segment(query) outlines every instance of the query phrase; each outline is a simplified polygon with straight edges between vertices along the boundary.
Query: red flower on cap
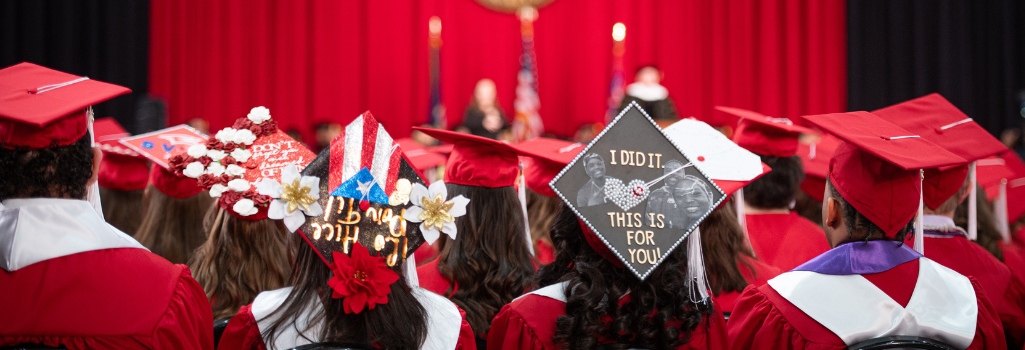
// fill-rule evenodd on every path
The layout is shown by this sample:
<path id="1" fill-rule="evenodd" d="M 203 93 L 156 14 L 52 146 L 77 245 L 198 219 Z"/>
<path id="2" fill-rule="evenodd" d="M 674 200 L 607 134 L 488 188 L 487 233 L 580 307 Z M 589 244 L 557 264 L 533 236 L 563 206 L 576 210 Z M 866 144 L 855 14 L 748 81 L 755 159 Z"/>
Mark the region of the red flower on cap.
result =
<path id="1" fill-rule="evenodd" d="M 332 298 L 343 298 L 343 309 L 345 313 L 361 313 L 365 307 L 372 310 L 377 304 L 387 304 L 391 285 L 399 279 L 399 275 L 387 266 L 384 257 L 376 257 L 370 256 L 369 251 L 357 242 L 353 244 L 351 257 L 335 250 L 332 254 L 334 263 L 328 265 L 334 275 L 327 283 L 333 289 Z"/>

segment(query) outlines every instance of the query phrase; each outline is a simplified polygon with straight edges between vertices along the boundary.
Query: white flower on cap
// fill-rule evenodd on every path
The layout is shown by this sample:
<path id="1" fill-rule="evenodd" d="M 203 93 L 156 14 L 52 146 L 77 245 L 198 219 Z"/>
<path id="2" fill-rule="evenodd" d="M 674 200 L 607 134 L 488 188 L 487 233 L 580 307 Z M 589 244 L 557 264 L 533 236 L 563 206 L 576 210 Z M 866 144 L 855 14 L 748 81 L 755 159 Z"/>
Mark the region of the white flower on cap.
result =
<path id="1" fill-rule="evenodd" d="M 260 124 L 265 121 L 271 118 L 270 114 L 268 109 L 262 106 L 251 108 L 251 112 L 247 116 L 250 121 L 255 124 Z"/>
<path id="2" fill-rule="evenodd" d="M 215 176 L 221 176 L 225 171 L 226 170 L 224 166 L 219 163 L 214 162 L 209 164 L 209 166 L 207 166 L 206 173 Z"/>
<path id="3" fill-rule="evenodd" d="M 241 163 L 245 163 L 249 159 L 252 154 L 250 151 L 238 148 L 233 151 L 232 151 L 230 155 L 238 162 Z"/>
<path id="4" fill-rule="evenodd" d="M 211 187 L 209 191 L 210 196 L 215 198 L 220 197 L 221 197 L 222 193 L 230 189 L 226 186 L 222 184 L 216 184 L 212 186 Z"/>
<path id="5" fill-rule="evenodd" d="M 248 216 L 256 214 L 259 210 L 255 207 L 255 203 L 251 199 L 245 198 L 240 200 L 233 205 L 233 210 L 240 215 L 244 216 Z"/>
<path id="6" fill-rule="evenodd" d="M 282 220 L 290 231 L 294 232 L 306 222 L 306 216 L 318 216 L 323 214 L 323 209 L 317 201 L 319 198 L 320 178 L 312 176 L 301 176 L 299 171 L 295 164 L 291 164 L 281 169 L 281 183 L 265 177 L 261 182 L 256 183 L 256 187 L 260 194 L 270 196 L 274 198 L 268 209 L 268 218 L 276 220 Z"/>
<path id="7" fill-rule="evenodd" d="M 457 229 L 453 219 L 465 215 L 466 207 L 470 200 L 462 195 L 447 199 L 448 194 L 444 182 L 438 181 L 431 184 L 429 188 L 418 183 L 414 184 L 410 194 L 410 201 L 413 206 L 407 208 L 403 216 L 408 221 L 415 223 L 420 223 L 420 229 L 428 245 L 432 244 L 444 233 L 454 239 L 457 235 Z M 448 209 L 444 209 L 448 204 L 453 205 Z"/>
<path id="8" fill-rule="evenodd" d="M 216 162 L 221 160 L 222 159 L 228 155 L 224 151 L 220 150 L 211 149 L 206 152 L 206 156 L 210 157 L 212 160 Z"/>
<path id="9" fill-rule="evenodd" d="M 187 165 L 183 172 L 184 175 L 191 178 L 197 178 L 204 174 L 205 170 L 206 170 L 202 163 L 198 162 L 193 162 Z"/>
<path id="10" fill-rule="evenodd" d="M 207 151 L 205 144 L 196 144 L 187 149 L 187 154 L 194 158 L 198 158 L 206 155 Z"/>
<path id="11" fill-rule="evenodd" d="M 241 144 L 250 145 L 256 140 L 256 136 L 250 130 L 246 129 L 240 129 L 242 130 L 237 130 L 233 136 L 231 141 L 237 143 Z"/>
<path id="12" fill-rule="evenodd" d="M 230 176 L 240 176 L 244 174 L 246 169 L 235 164 L 232 164 L 227 166 L 225 173 L 229 175 Z"/>
<path id="13" fill-rule="evenodd" d="M 233 142 L 233 141 L 238 130 L 228 127 L 230 128 L 225 128 L 217 132 L 215 136 L 216 139 L 223 143 Z"/>
<path id="14" fill-rule="evenodd" d="M 243 179 L 235 179 L 228 182 L 228 188 L 234 191 L 239 192 L 244 192 L 250 188 L 250 183 Z"/>

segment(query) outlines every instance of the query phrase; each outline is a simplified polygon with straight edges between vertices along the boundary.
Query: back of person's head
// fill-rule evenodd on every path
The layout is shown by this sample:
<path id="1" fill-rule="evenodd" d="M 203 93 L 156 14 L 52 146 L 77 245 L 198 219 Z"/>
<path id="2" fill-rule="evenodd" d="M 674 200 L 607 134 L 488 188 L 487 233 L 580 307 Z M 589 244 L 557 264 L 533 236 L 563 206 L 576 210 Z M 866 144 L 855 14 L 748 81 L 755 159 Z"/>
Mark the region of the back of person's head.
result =
<path id="1" fill-rule="evenodd" d="M 801 183 L 805 176 L 799 156 L 782 157 L 768 156 L 761 156 L 762 161 L 773 170 L 744 187 L 744 199 L 748 206 L 764 209 L 774 209 L 789 208 L 795 197 Z"/>
<path id="2" fill-rule="evenodd" d="M 576 214 L 567 206 L 560 211 L 551 231 L 558 255 L 555 262 L 540 269 L 537 280 L 541 286 L 562 281 L 568 281 L 566 313 L 558 318 L 554 340 L 564 348 L 575 349 L 596 348 L 599 337 L 637 348 L 670 349 L 689 342 L 691 334 L 712 310 L 699 310 L 691 300 L 689 292 L 693 284 L 687 277 L 687 262 L 686 249 L 677 248 L 667 255 L 664 261 L 642 281 L 626 268 L 605 259 L 584 241 L 584 234 Z M 616 302 L 629 293 L 630 301 L 622 305 Z M 607 316 L 612 322 L 605 322 Z"/>
<path id="3" fill-rule="evenodd" d="M 700 224 L 703 257 L 707 276 L 713 294 L 718 295 L 723 292 L 741 292 L 748 284 L 741 272 L 738 263 L 744 263 L 750 272 L 755 270 L 747 262 L 739 259 L 742 255 L 753 259 L 753 254 L 745 241 L 743 230 L 737 220 L 733 205 L 726 204 L 712 211 Z"/>
<path id="4" fill-rule="evenodd" d="M 143 190 L 120 191 L 99 187 L 100 196 L 102 209 L 105 221 L 121 231 L 130 235 L 136 235 L 143 219 L 145 206 L 143 200 Z"/>
<path id="5" fill-rule="evenodd" d="M 193 196 L 181 199 L 174 198 L 165 194 L 150 184 L 146 190 L 145 206 L 147 209 L 140 225 L 134 236 L 140 243 L 154 253 L 176 264 L 187 264 L 194 251 L 206 241 L 208 232 L 204 230 L 203 224 L 205 213 L 208 212 L 214 201 L 206 191 Z"/>
<path id="6" fill-rule="evenodd" d="M 297 329 L 300 333 L 315 337 L 314 342 L 334 342 L 372 345 L 384 349 L 420 349 L 427 336 L 427 311 L 413 295 L 404 278 L 399 278 L 390 288 L 386 303 L 378 304 L 372 309 L 364 309 L 358 313 L 344 313 L 344 298 L 333 298 L 328 283 L 332 272 L 300 235 L 296 234 L 291 241 L 291 247 L 296 253 L 295 261 L 289 279 L 293 287 L 285 302 L 267 318 L 277 317 L 270 325 L 261 331 L 265 344 L 273 344 L 276 337 L 285 331 L 298 326 L 297 318 L 310 316 L 307 325 L 323 324 L 320 334 L 309 334 L 307 329 Z M 398 264 L 401 276 L 405 264 Z M 324 308 L 316 308 L 319 303 Z"/>
<path id="7" fill-rule="evenodd" d="M 58 198 L 85 199 L 87 192 L 87 184 L 93 176 L 93 162 L 94 152 L 91 145 L 91 138 L 88 133 L 77 141 L 67 146 L 30 150 L 8 149 L 0 147 L 0 184 L 0 200 L 15 198 L 47 197 Z"/>
<path id="8" fill-rule="evenodd" d="M 286 285 L 293 253 L 289 250 L 287 238 L 290 234 L 281 221 L 268 219 L 254 220 L 244 220 L 228 214 L 222 207 L 211 206 L 204 221 L 204 231 L 208 233 L 207 240 L 196 250 L 188 263 L 193 275 L 203 288 L 212 304 L 214 320 L 234 316 L 241 306 L 251 303 L 260 292 L 281 288 Z"/>
<path id="9" fill-rule="evenodd" d="M 1000 243 L 1003 239 L 1001 234 L 995 225 L 994 214 L 992 210 L 992 204 L 987 201 L 987 197 L 984 189 L 980 185 L 977 189 L 977 217 L 977 238 L 974 242 L 983 247 L 995 257 L 999 260 L 1004 261 L 1004 256 L 1003 251 L 1000 247 Z M 956 225 L 962 228 L 968 229 L 968 218 L 969 200 L 963 200 L 957 207 L 954 214 L 954 220 Z"/>
<path id="10" fill-rule="evenodd" d="M 527 188 L 527 213 L 531 237 L 534 247 L 536 253 L 538 250 L 538 242 L 542 241 L 552 246 L 551 238 L 549 232 L 552 224 L 564 204 L 558 197 L 551 197 L 540 194 Z"/>
<path id="11" fill-rule="evenodd" d="M 491 188 L 450 184 L 446 184 L 449 197 L 461 195 L 470 199 L 465 215 L 454 219 L 458 234 L 455 240 L 442 234 L 439 247 L 438 266 L 439 272 L 453 281 L 459 287 L 449 298 L 466 312 L 466 318 L 476 335 L 488 332 L 491 319 L 503 306 L 530 289 L 535 270 L 532 257 L 526 244 L 523 213 L 515 190 L 511 186 Z"/>
<path id="12" fill-rule="evenodd" d="M 914 233 L 914 217 L 905 225 L 892 237 L 887 237 L 884 231 L 860 212 L 846 200 L 832 184 L 831 180 L 827 179 L 826 184 L 827 190 L 830 194 L 830 198 L 836 200 L 840 207 L 840 212 L 849 236 L 848 241 L 866 241 L 875 239 L 899 241 L 903 242 L 908 235 Z"/>
<path id="13" fill-rule="evenodd" d="M 925 205 L 924 210 L 926 214 L 931 214 L 946 215 L 953 214 L 960 205 L 967 202 L 966 197 L 970 188 L 968 187 L 970 183 L 969 179 L 966 177 L 962 185 L 955 194 L 948 198 L 941 204 L 935 208 L 931 208 L 929 205 Z M 932 172 L 927 172 L 926 175 L 927 176 Z"/>

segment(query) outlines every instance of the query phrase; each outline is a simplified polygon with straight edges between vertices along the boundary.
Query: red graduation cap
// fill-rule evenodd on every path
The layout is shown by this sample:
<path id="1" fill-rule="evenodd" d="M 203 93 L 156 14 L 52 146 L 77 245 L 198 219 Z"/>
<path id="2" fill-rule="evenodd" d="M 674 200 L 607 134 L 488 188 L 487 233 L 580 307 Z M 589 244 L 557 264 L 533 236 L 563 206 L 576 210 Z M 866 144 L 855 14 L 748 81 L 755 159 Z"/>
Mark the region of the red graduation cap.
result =
<path id="1" fill-rule="evenodd" d="M 404 138 L 395 140 L 402 150 L 406 157 L 410 162 L 418 171 L 422 172 L 444 164 L 447 159 L 447 155 L 443 155 L 432 151 L 410 138 Z"/>
<path id="2" fill-rule="evenodd" d="M 147 159 L 140 154 L 120 144 L 119 140 L 131 136 L 113 117 L 99 118 L 94 123 L 94 139 L 104 153 L 98 173 L 98 185 L 104 188 L 117 191 L 132 191 L 144 189 L 148 183 L 148 175 L 150 168 Z"/>
<path id="3" fill-rule="evenodd" d="M 921 182 L 918 170 L 960 164 L 965 160 L 922 137 L 868 112 L 855 112 L 808 116 L 804 119 L 843 140 L 838 146 L 830 161 L 828 176 L 832 184 L 845 200 L 883 230 L 887 237 L 892 237 L 915 217 L 918 209 L 921 192 Z"/>
<path id="4" fill-rule="evenodd" d="M 130 92 L 127 88 L 65 73 L 29 63 L 22 63 L 0 70 L 0 147 L 8 149 L 42 149 L 69 145 L 82 138 L 87 133 L 89 122 L 85 110 L 90 106 Z"/>
<path id="5" fill-rule="evenodd" d="M 993 156 L 1008 149 L 1003 144 L 939 94 L 935 93 L 877 110 L 872 113 L 920 136 L 944 148 L 969 162 Z M 967 163 L 952 167 L 927 169 L 923 184 L 923 196 L 926 207 L 935 209 L 941 205 L 961 188 L 970 171 Z"/>
<path id="6" fill-rule="evenodd" d="M 524 167 L 523 171 L 527 187 L 540 194 L 551 197 L 558 197 L 549 185 L 552 179 L 582 151 L 585 145 L 561 140 L 539 137 L 512 145 L 527 156 L 522 157 Z"/>
<path id="7" fill-rule="evenodd" d="M 453 144 L 453 148 L 447 162 L 444 177 L 444 183 L 491 188 L 513 186 L 519 173 L 519 165 L 518 156 L 521 152 L 512 146 L 506 143 L 482 137 L 450 131 L 428 128 L 414 127 L 413 129 L 423 132 L 439 140 Z"/>
<path id="8" fill-rule="evenodd" d="M 829 162 L 832 156 L 840 142 L 836 137 L 826 134 L 821 137 L 814 144 L 799 144 L 798 153 L 802 161 L 803 168 L 806 175 L 804 180 L 800 186 L 801 190 L 817 201 L 822 202 L 825 189 L 825 181 L 828 174 Z"/>
<path id="9" fill-rule="evenodd" d="M 737 108 L 718 106 L 714 109 L 742 118 L 739 123 L 733 135 L 733 141 L 740 146 L 754 153 L 764 156 L 789 157 L 797 154 L 798 140 L 801 133 L 819 134 L 816 131 L 797 125 L 787 118 L 775 118 L 751 111 Z"/>

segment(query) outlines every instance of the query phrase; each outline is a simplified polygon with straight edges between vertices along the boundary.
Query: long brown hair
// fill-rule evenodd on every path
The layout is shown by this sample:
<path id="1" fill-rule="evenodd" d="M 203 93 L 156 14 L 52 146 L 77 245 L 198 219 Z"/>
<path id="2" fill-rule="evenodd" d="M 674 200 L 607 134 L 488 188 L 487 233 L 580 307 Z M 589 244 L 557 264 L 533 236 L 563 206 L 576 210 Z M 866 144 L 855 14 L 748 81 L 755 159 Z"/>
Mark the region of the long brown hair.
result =
<path id="1" fill-rule="evenodd" d="M 491 188 L 446 184 L 449 196 L 463 195 L 470 199 L 466 214 L 454 220 L 459 234 L 455 240 L 443 234 L 439 244 L 438 267 L 440 273 L 458 285 L 458 290 L 450 296 L 451 300 L 466 312 L 466 318 L 476 335 L 485 334 L 490 326 L 490 320 L 503 306 L 530 289 L 535 270 L 534 261 L 525 242 L 524 219 L 515 190 L 511 187 Z M 451 294 L 454 285 L 445 294 Z"/>
<path id="2" fill-rule="evenodd" d="M 294 287 L 282 305 L 266 317 L 277 317 L 261 334 L 265 344 L 274 344 L 275 338 L 289 327 L 295 327 L 303 337 L 311 336 L 310 342 L 332 342 L 374 345 L 383 349 L 420 349 L 427 336 L 427 311 L 413 295 L 404 278 L 391 285 L 387 303 L 378 305 L 372 309 L 366 309 L 357 314 L 344 313 L 343 298 L 333 298 L 327 284 L 332 272 L 300 235 L 293 235 L 292 246 L 297 252 L 290 279 Z M 299 329 L 296 320 L 306 313 L 311 318 L 302 320 L 310 327 L 322 324 L 321 334 L 307 334 L 308 329 Z M 405 264 L 399 264 L 400 275 Z M 324 308 L 312 307 L 319 304 Z"/>
<path id="3" fill-rule="evenodd" d="M 152 252 L 176 264 L 183 264 L 187 263 L 195 250 L 205 242 L 207 234 L 203 226 L 203 218 L 213 203 L 213 199 L 205 191 L 191 197 L 180 199 L 174 198 L 165 194 L 152 185 L 148 185 L 144 198 L 147 209 L 141 224 L 134 237 Z"/>
<path id="4" fill-rule="evenodd" d="M 195 278 L 203 288 L 211 302 L 214 320 L 234 316 L 241 306 L 251 303 L 260 292 L 281 288 L 286 285 L 291 263 L 294 255 L 288 247 L 288 232 L 281 221 L 268 219 L 253 221 L 237 219 L 215 204 L 209 210 L 204 221 L 204 228 L 209 234 L 205 243 L 196 250 L 188 265 Z"/>
<path id="5" fill-rule="evenodd" d="M 995 226 L 994 215 L 992 211 L 992 204 L 987 201 L 987 197 L 983 188 L 977 187 L 977 238 L 975 243 L 981 246 L 989 252 L 1000 261 L 1004 261 L 1004 255 L 1000 245 L 1002 236 Z M 955 211 L 954 220 L 956 225 L 967 230 L 968 226 L 968 204 L 971 198 L 967 198 L 958 205 Z"/>
<path id="6" fill-rule="evenodd" d="M 99 187 L 102 209 L 105 221 L 128 235 L 134 235 L 140 226 L 143 215 L 143 194 L 144 190 L 122 191 L 117 191 Z"/>
<path id="7" fill-rule="evenodd" d="M 745 241 L 742 228 L 737 221 L 732 201 L 712 211 L 705 220 L 700 223 L 702 249 L 706 272 L 713 295 L 718 295 L 723 292 L 742 292 L 748 283 L 741 273 L 739 263 L 744 264 L 746 268 L 754 274 L 754 268 L 746 261 L 741 259 L 742 256 L 754 260 L 753 254 Z"/>
<path id="8" fill-rule="evenodd" d="M 538 252 L 538 243 L 542 241 L 550 246 L 554 247 L 550 235 L 551 227 L 564 204 L 558 197 L 549 197 L 538 193 L 527 188 L 527 213 L 532 242 L 534 247 L 534 251 Z"/>

